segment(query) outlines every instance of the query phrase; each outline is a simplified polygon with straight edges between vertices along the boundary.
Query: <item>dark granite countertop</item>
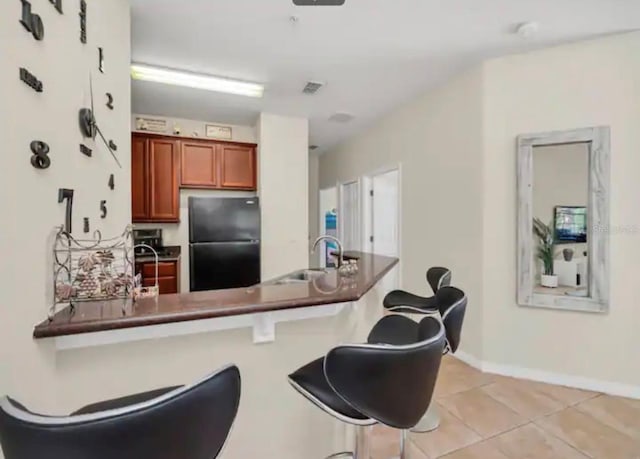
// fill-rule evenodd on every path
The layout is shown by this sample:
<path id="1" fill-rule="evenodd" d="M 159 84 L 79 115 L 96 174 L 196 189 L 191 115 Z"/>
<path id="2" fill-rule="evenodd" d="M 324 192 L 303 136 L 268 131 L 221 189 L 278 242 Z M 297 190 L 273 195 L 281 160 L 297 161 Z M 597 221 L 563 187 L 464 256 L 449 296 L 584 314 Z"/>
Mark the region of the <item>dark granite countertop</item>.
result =
<path id="1" fill-rule="evenodd" d="M 266 283 L 246 288 L 242 288 L 164 295 L 154 298 L 141 299 L 134 303 L 130 300 L 106 301 L 79 303 L 74 311 L 67 307 L 56 314 L 51 321 L 46 320 L 35 326 L 33 334 L 34 338 L 42 338 L 170 323 L 254 313 L 327 304 L 348 302 L 357 300 L 370 290 L 381 278 L 397 264 L 399 259 L 360 252 L 348 252 L 348 256 L 358 258 L 359 273 L 353 278 L 341 278 L 334 270 L 320 276 L 312 282 L 280 285 Z"/>

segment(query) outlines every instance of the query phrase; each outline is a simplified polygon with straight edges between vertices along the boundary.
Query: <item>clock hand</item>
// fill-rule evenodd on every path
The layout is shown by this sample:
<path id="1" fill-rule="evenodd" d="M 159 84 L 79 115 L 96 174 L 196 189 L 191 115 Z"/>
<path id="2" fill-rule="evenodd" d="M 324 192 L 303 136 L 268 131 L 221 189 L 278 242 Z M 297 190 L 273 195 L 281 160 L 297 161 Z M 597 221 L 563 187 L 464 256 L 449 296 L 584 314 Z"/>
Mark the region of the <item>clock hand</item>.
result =
<path id="1" fill-rule="evenodd" d="M 117 157 L 114 152 L 109 145 L 102 132 L 96 123 L 94 125 L 97 132 L 100 136 L 106 146 L 116 162 L 121 169 L 122 167 Z"/>
<path id="2" fill-rule="evenodd" d="M 93 140 L 95 141 L 97 130 L 97 125 L 94 108 L 94 99 L 92 83 L 92 77 L 90 72 L 90 87 L 91 109 L 91 114 L 93 119 L 92 122 L 94 126 L 93 133 Z"/>

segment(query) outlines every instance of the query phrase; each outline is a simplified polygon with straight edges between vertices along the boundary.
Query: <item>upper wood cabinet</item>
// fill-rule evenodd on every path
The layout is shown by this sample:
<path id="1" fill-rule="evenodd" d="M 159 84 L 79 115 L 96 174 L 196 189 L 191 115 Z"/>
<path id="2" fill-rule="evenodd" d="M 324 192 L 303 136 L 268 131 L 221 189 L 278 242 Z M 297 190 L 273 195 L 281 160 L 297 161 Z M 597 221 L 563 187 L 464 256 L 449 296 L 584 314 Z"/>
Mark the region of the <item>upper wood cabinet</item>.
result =
<path id="1" fill-rule="evenodd" d="M 256 168 L 256 145 L 248 144 L 202 140 L 181 139 L 180 143 L 181 159 L 181 188 L 188 188 L 252 190 L 257 189 Z"/>
<path id="2" fill-rule="evenodd" d="M 133 136 L 132 141 L 132 165 L 131 176 L 132 184 L 131 188 L 132 198 L 132 218 L 134 222 L 149 219 L 148 174 L 148 140 L 144 138 Z"/>
<path id="3" fill-rule="evenodd" d="M 219 146 L 220 176 L 221 188 L 246 189 L 256 189 L 256 164 L 255 147 L 223 144 Z"/>
<path id="4" fill-rule="evenodd" d="M 178 143 L 175 139 L 133 134 L 132 139 L 132 218 L 134 222 L 178 222 L 180 217 L 179 212 L 179 158 Z"/>
<path id="5" fill-rule="evenodd" d="M 201 142 L 195 141 L 183 140 L 180 142 L 181 148 L 181 183 L 182 187 L 198 188 L 215 188 L 219 186 L 218 175 L 218 162 L 217 145 L 210 142 Z"/>

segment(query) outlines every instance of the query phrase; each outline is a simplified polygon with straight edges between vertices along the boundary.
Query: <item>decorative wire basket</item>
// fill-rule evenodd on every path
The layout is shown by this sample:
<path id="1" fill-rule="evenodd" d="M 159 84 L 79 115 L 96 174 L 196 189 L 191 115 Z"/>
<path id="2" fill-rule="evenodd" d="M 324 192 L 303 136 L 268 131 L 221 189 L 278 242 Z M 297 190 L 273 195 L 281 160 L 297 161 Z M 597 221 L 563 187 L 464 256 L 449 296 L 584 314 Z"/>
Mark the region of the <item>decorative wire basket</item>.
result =
<path id="1" fill-rule="evenodd" d="M 154 254 L 155 264 L 155 278 L 154 285 L 150 286 L 146 286 L 142 285 L 142 279 L 140 274 L 136 275 L 134 279 L 134 285 L 133 296 L 134 300 L 139 298 L 143 298 L 158 297 L 159 293 L 159 289 L 158 278 L 159 278 L 158 269 L 159 261 L 157 252 L 154 248 L 146 244 L 138 244 L 134 246 L 134 250 L 139 247 L 144 248 L 150 250 Z"/>
<path id="2" fill-rule="evenodd" d="M 122 235 L 109 239 L 103 239 L 99 230 L 94 231 L 94 240 L 77 240 L 61 227 L 56 235 L 53 251 L 53 268 L 54 300 L 49 312 L 50 319 L 54 316 L 58 305 L 65 305 L 74 309 L 77 303 L 89 301 L 132 299 L 134 288 L 134 270 L 132 226 L 128 225 Z"/>

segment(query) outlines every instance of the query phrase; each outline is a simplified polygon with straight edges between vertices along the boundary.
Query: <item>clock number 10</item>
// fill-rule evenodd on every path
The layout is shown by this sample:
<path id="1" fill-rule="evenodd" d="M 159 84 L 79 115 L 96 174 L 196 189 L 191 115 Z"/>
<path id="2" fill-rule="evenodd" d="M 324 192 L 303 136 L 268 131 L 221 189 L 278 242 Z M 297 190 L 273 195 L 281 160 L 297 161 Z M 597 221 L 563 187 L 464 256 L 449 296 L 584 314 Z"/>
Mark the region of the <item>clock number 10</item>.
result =
<path id="1" fill-rule="evenodd" d="M 30 2 L 26 0 L 21 0 L 22 4 L 22 16 L 20 22 L 24 27 L 28 31 L 32 34 L 35 39 L 39 41 L 43 40 L 44 36 L 44 25 L 41 17 L 37 14 L 32 13 L 31 6 Z"/>

